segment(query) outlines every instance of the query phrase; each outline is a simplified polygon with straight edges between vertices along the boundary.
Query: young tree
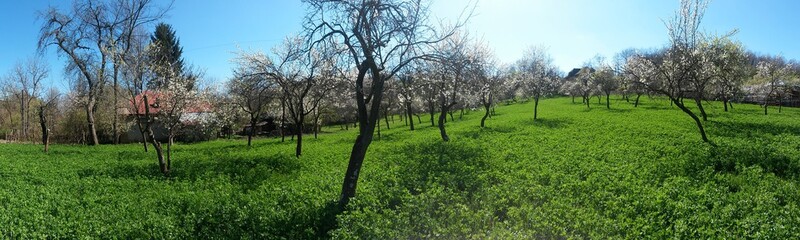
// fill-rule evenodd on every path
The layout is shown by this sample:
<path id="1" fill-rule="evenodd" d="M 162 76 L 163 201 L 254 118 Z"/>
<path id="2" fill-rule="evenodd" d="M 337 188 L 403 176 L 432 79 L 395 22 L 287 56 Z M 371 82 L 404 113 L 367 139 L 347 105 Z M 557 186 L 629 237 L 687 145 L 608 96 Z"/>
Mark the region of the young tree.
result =
<path id="1" fill-rule="evenodd" d="M 44 97 L 43 101 L 40 105 L 38 111 L 39 120 L 41 129 L 42 137 L 42 142 L 44 146 L 43 152 L 48 152 L 49 145 L 50 141 L 50 135 L 51 127 L 52 123 L 48 121 L 48 116 L 52 116 L 55 109 L 55 105 L 59 98 L 59 93 L 57 89 L 51 88 L 47 95 Z"/>
<path id="2" fill-rule="evenodd" d="M 534 98 L 534 119 L 538 119 L 538 107 L 540 98 L 551 93 L 556 89 L 556 81 L 558 77 L 557 68 L 554 66 L 552 57 L 547 53 L 545 48 L 541 47 L 529 47 L 524 53 L 523 58 L 517 62 L 517 72 L 515 75 L 516 79 L 519 83 L 520 87 L 525 94 Z"/>
<path id="3" fill-rule="evenodd" d="M 424 51 L 426 47 L 439 41 L 452 34 L 453 30 L 446 30 L 437 34 L 428 23 L 428 9 L 426 4 L 418 0 L 395 0 L 375 1 L 343 0 L 339 1 L 319 0 L 307 0 L 311 10 L 308 14 L 308 29 L 315 42 L 329 39 L 333 39 L 345 46 L 352 65 L 358 71 L 355 83 L 356 103 L 358 111 L 359 133 L 354 144 L 342 186 L 342 192 L 339 202 L 341 207 L 345 207 L 351 198 L 355 197 L 359 173 L 368 148 L 371 143 L 379 113 L 384 89 L 384 82 L 392 77 L 411 62 L 430 55 Z"/>
<path id="4" fill-rule="evenodd" d="M 602 65 L 597 71 L 592 74 L 593 85 L 597 86 L 597 90 L 605 95 L 606 99 L 606 103 L 607 109 L 610 109 L 610 94 L 618 88 L 618 79 L 614 71 L 611 67 L 607 65 Z"/>
<path id="5" fill-rule="evenodd" d="M 477 58 L 474 46 L 467 34 L 459 32 L 450 36 L 436 46 L 436 58 L 426 64 L 426 73 L 433 86 L 437 89 L 440 114 L 438 120 L 438 125 L 442 139 L 445 142 L 449 141 L 445 126 L 446 120 L 446 116 L 459 102 L 464 100 L 464 95 L 471 76 L 469 72 L 481 59 Z"/>
<path id="6" fill-rule="evenodd" d="M 784 59 L 779 56 L 772 59 L 759 62 L 757 66 L 757 81 L 763 86 L 761 91 L 760 91 L 763 97 L 763 102 L 764 114 L 768 115 L 768 107 L 769 101 L 773 98 L 777 98 L 780 104 L 781 101 L 779 92 L 781 92 L 789 80 L 792 67 L 790 64 L 786 64 Z"/>

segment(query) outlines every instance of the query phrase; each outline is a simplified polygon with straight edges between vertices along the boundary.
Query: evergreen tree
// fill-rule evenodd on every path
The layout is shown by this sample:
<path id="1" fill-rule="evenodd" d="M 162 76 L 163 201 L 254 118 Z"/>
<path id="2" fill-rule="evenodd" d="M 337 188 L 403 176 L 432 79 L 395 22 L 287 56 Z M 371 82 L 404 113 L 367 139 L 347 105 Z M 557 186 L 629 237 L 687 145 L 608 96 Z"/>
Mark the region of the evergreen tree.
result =
<path id="1" fill-rule="evenodd" d="M 152 64 L 159 67 L 156 72 L 159 80 L 153 82 L 151 88 L 156 89 L 164 87 L 170 79 L 176 76 L 179 76 L 184 73 L 182 54 L 183 51 L 175 32 L 169 24 L 163 23 L 159 23 L 156 27 L 155 31 L 151 36 L 151 52 Z"/>

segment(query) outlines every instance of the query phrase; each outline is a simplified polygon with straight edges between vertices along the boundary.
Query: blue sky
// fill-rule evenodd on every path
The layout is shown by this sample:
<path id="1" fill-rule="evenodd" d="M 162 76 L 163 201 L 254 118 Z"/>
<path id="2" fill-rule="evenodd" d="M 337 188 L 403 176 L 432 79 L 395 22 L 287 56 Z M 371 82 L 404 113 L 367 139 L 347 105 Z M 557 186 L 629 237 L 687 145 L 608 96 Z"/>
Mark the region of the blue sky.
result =
<path id="1" fill-rule="evenodd" d="M 626 48 L 653 48 L 667 44 L 667 34 L 662 19 L 669 19 L 680 4 L 677 0 L 483 0 L 478 3 L 474 16 L 467 26 L 472 35 L 482 39 L 493 49 L 502 62 L 512 62 L 521 57 L 522 52 L 529 46 L 543 46 L 548 48 L 556 64 L 564 71 L 577 67 L 598 54 L 609 57 Z M 299 32 L 305 9 L 300 1 L 278 0 L 176 0 L 165 21 L 176 30 L 184 49 L 184 57 L 187 62 L 206 70 L 206 77 L 212 82 L 222 82 L 229 78 L 232 66 L 231 61 L 237 48 L 268 51 L 287 35 Z M 719 0 L 711 2 L 702 26 L 707 32 L 722 34 L 736 28 L 740 31 L 735 37 L 749 49 L 762 53 L 781 54 L 788 58 L 800 59 L 800 19 L 795 15 L 800 8 L 800 1 L 784 0 Z M 37 18 L 37 12 L 45 10 L 50 5 L 67 7 L 68 1 L 42 0 L 0 1 L 0 32 L 4 35 L 0 40 L 0 75 L 5 76 L 15 62 L 36 54 L 36 43 L 41 22 Z M 446 20 L 456 18 L 468 1 L 462 0 L 434 0 L 431 7 L 433 19 Z M 47 85 L 66 90 L 69 85 L 61 78 L 65 59 L 57 57 L 54 48 L 49 48 L 44 57 L 50 63 L 51 75 Z"/>

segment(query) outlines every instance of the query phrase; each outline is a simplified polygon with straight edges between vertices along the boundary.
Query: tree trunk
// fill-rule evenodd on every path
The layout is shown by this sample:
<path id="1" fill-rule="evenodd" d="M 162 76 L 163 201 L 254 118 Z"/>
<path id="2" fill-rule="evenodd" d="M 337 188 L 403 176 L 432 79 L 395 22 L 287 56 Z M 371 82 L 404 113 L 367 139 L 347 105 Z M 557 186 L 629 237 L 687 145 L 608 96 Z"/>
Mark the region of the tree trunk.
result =
<path id="1" fill-rule="evenodd" d="M 606 101 L 607 109 L 610 109 L 610 93 L 606 93 Z"/>
<path id="2" fill-rule="evenodd" d="M 702 99 L 698 96 L 694 97 L 696 104 L 697 105 L 702 117 L 703 121 L 707 121 L 707 115 L 702 104 Z"/>
<path id="3" fill-rule="evenodd" d="M 490 104 L 484 103 L 485 114 L 484 115 L 481 120 L 481 128 L 484 128 L 485 126 L 485 120 L 489 117 L 490 113 Z"/>
<path id="4" fill-rule="evenodd" d="M 247 146 L 250 147 L 251 147 L 252 139 L 255 133 L 255 129 L 257 122 L 257 117 L 255 117 L 252 115 L 251 114 L 250 125 L 250 129 L 248 132 Z"/>
<path id="5" fill-rule="evenodd" d="M 174 134 L 171 129 L 169 132 L 167 148 L 167 157 L 166 166 L 167 172 L 165 175 L 165 176 L 169 176 L 169 172 L 171 171 L 171 146 L 173 145 L 174 135 Z"/>
<path id="6" fill-rule="evenodd" d="M 142 142 L 143 146 L 145 152 L 148 152 L 147 139 L 147 131 L 142 124 L 142 117 L 138 116 L 138 112 L 136 117 L 137 119 L 137 125 L 139 129 L 140 134 L 142 138 Z"/>
<path id="7" fill-rule="evenodd" d="M 534 119 L 535 121 L 538 117 L 538 109 L 539 101 L 539 97 L 538 95 L 534 97 L 534 103 L 535 101 L 534 108 Z"/>
<path id="8" fill-rule="evenodd" d="M 635 108 L 638 107 L 639 103 L 639 101 L 641 94 L 637 94 L 637 97 L 636 97 L 634 106 Z"/>
<path id="9" fill-rule="evenodd" d="M 460 113 L 459 120 L 462 120 L 463 118 L 464 112 L 464 108 L 461 108 Z"/>
<path id="10" fill-rule="evenodd" d="M 405 103 L 406 107 L 406 112 L 407 116 L 406 119 L 409 124 L 410 122 L 410 130 L 413 131 L 414 129 L 414 125 L 412 116 L 412 112 L 410 100 Z"/>
<path id="11" fill-rule="evenodd" d="M 436 126 L 436 124 L 434 124 L 433 119 L 433 103 L 428 104 L 431 105 L 428 108 L 431 114 L 431 127 Z"/>
<path id="12" fill-rule="evenodd" d="M 723 100 L 724 112 L 728 112 L 728 100 L 725 98 L 723 98 Z"/>
<path id="13" fill-rule="evenodd" d="M 164 159 L 163 152 L 160 142 L 156 138 L 152 129 L 151 123 L 151 119 L 149 113 L 149 107 L 147 95 L 143 95 L 144 102 L 145 108 L 146 127 L 148 134 L 152 140 L 152 145 L 156 151 L 160 170 L 164 176 L 169 176 L 169 169 Z"/>
<path id="14" fill-rule="evenodd" d="M 305 115 L 303 114 L 302 114 L 304 110 L 301 105 L 298 118 L 299 121 L 295 122 L 296 126 L 296 134 L 297 138 L 296 151 L 296 157 L 300 158 L 302 151 L 302 139 L 304 127 L 304 119 Z"/>
<path id="15" fill-rule="evenodd" d="M 676 99 L 672 99 L 670 100 L 684 112 L 690 116 L 695 122 L 701 134 L 702 140 L 705 142 L 710 143 L 709 139 L 708 139 L 701 121 L 700 120 L 695 114 Z"/>
<path id="16" fill-rule="evenodd" d="M 572 104 L 575 104 L 575 96 L 573 95 L 571 96 L 572 100 Z"/>
<path id="17" fill-rule="evenodd" d="M 379 70 L 373 64 L 371 69 L 373 78 L 372 94 L 373 98 L 370 103 L 369 111 L 367 108 L 367 104 L 364 100 L 364 94 L 356 90 L 356 97 L 358 109 L 359 133 L 354 144 L 342 186 L 342 193 L 340 197 L 339 204 L 340 210 L 344 210 L 350 199 L 356 196 L 356 190 L 359 173 L 368 148 L 371 143 L 373 134 L 375 129 L 375 123 L 379 121 L 380 107 L 384 88 L 383 85 L 385 79 L 382 78 Z M 365 69 L 360 69 L 359 75 L 356 81 L 357 88 L 363 87 L 363 79 L 366 74 Z"/>
<path id="18" fill-rule="evenodd" d="M 764 115 L 768 115 L 768 104 L 766 100 L 764 103 Z"/>
<path id="19" fill-rule="evenodd" d="M 48 152 L 49 142 L 49 130 L 47 127 L 47 119 L 45 113 L 45 107 L 46 106 L 42 105 L 39 108 L 39 114 L 40 122 L 42 133 L 42 140 L 44 147 L 44 152 Z"/>
<path id="20" fill-rule="evenodd" d="M 161 144 L 155 137 L 154 133 L 151 128 L 152 127 L 148 126 L 148 135 L 149 133 L 151 140 L 152 138 L 152 144 L 156 152 L 159 164 L 159 166 L 160 170 L 164 176 L 168 176 L 169 172 L 169 170 L 165 161 Z"/>
<path id="21" fill-rule="evenodd" d="M 388 113 L 389 115 L 388 111 L 384 111 L 384 117 L 387 128 L 388 131 L 390 129 L 389 120 Z"/>
<path id="22" fill-rule="evenodd" d="M 285 142 L 285 135 L 284 131 L 285 125 L 286 116 L 285 113 L 286 106 L 285 99 L 282 98 L 281 101 L 281 107 L 282 107 L 279 131 L 280 131 L 281 138 L 281 142 Z"/>
<path id="23" fill-rule="evenodd" d="M 87 115 L 87 120 L 88 126 L 92 140 L 91 145 L 99 145 L 99 141 L 97 136 L 96 125 L 95 127 L 94 109 L 96 100 L 94 96 L 89 96 L 89 100 L 85 108 Z"/>
<path id="24" fill-rule="evenodd" d="M 119 103 L 118 100 L 118 91 L 119 87 L 118 82 L 118 66 L 117 61 L 114 61 L 113 66 L 113 101 L 113 106 L 114 104 L 113 111 L 113 121 L 112 125 L 113 141 L 114 144 L 119 144 L 119 136 L 120 138 L 118 123 L 118 111 L 117 113 Z"/>
<path id="25" fill-rule="evenodd" d="M 418 119 L 418 123 L 421 124 L 422 124 L 421 118 L 419 114 L 415 114 Z"/>
<path id="26" fill-rule="evenodd" d="M 445 127 L 446 115 L 448 113 L 449 107 L 445 106 L 442 106 L 442 110 L 438 121 L 440 133 L 441 136 L 443 141 L 448 142 L 449 140 L 449 136 L 447 135 Z"/>
<path id="27" fill-rule="evenodd" d="M 314 124 L 314 138 L 317 139 L 318 139 L 318 133 L 320 132 L 321 128 L 321 124 L 319 123 L 319 119 L 320 115 L 318 111 L 318 110 L 315 109 Z"/>
<path id="28" fill-rule="evenodd" d="M 454 122 L 453 112 L 452 111 L 448 111 L 448 113 L 452 122 Z"/>
<path id="29" fill-rule="evenodd" d="M 589 96 L 585 96 L 584 99 L 585 105 L 586 103 L 587 108 L 590 108 L 590 103 Z"/>

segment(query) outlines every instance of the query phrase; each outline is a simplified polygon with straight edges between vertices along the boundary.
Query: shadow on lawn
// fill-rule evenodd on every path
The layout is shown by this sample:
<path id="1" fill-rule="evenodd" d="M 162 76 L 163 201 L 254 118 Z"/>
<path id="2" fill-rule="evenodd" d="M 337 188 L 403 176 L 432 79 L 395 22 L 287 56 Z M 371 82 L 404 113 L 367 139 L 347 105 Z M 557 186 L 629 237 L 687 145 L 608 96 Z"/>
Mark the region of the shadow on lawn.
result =
<path id="1" fill-rule="evenodd" d="M 567 118 L 550 118 L 544 117 L 546 118 L 539 118 L 534 120 L 533 118 L 526 118 L 518 121 L 518 123 L 528 126 L 532 125 L 534 127 L 543 127 L 553 129 L 566 127 L 568 125 L 572 123 L 572 120 Z"/>
<path id="2" fill-rule="evenodd" d="M 206 178 L 212 178 L 222 175 L 229 177 L 232 182 L 247 190 L 257 188 L 262 182 L 277 176 L 287 176 L 300 169 L 297 158 L 290 154 L 276 154 L 269 156 L 263 156 L 255 154 L 238 155 L 224 154 L 215 154 L 208 156 L 204 154 L 189 155 L 191 152 L 181 152 L 172 163 L 172 171 L 168 178 L 164 178 L 159 169 L 155 154 L 145 156 L 149 161 L 121 161 L 104 169 L 83 169 L 78 172 L 79 177 L 104 176 L 115 178 L 139 178 L 195 180 Z M 138 154 L 119 154 L 126 155 L 141 156 Z"/>
<path id="3" fill-rule="evenodd" d="M 493 183 L 493 167 L 487 160 L 486 151 L 478 147 L 469 145 L 462 142 L 438 142 L 434 143 L 409 144 L 401 148 L 396 153 L 402 156 L 403 161 L 399 162 L 401 175 L 399 175 L 400 183 L 413 194 L 418 194 L 427 190 L 430 184 L 436 184 L 455 191 L 472 193 Z"/>
<path id="4" fill-rule="evenodd" d="M 765 123 L 742 122 L 730 121 L 713 121 L 709 124 L 708 131 L 711 136 L 720 136 L 742 138 L 746 138 L 748 139 L 763 134 L 778 135 L 783 134 L 800 135 L 800 126 L 785 125 L 781 124 Z"/>
<path id="5" fill-rule="evenodd" d="M 795 159 L 783 154 L 772 146 L 756 144 L 739 144 L 721 143 L 720 145 L 710 148 L 708 156 L 698 156 L 698 158 L 688 162 L 687 169 L 690 175 L 701 178 L 709 177 L 700 175 L 707 168 L 712 168 L 714 172 L 721 173 L 731 173 L 738 174 L 746 167 L 759 167 L 766 172 L 775 174 L 775 176 L 786 179 L 797 179 L 800 175 L 800 163 Z"/>

